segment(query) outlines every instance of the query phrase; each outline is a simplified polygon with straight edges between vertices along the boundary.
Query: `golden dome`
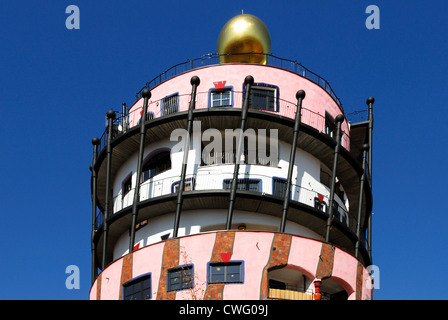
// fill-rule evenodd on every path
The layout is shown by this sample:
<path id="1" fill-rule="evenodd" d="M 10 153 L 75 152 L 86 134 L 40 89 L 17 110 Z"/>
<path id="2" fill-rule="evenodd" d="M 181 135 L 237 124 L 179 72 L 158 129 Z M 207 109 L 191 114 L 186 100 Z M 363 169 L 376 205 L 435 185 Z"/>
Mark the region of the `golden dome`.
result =
<path id="1" fill-rule="evenodd" d="M 245 63 L 266 64 L 271 44 L 269 32 L 263 21 L 255 16 L 248 14 L 242 14 L 234 17 L 227 22 L 222 29 L 219 35 L 217 43 L 217 52 L 219 56 L 220 63 Z"/>

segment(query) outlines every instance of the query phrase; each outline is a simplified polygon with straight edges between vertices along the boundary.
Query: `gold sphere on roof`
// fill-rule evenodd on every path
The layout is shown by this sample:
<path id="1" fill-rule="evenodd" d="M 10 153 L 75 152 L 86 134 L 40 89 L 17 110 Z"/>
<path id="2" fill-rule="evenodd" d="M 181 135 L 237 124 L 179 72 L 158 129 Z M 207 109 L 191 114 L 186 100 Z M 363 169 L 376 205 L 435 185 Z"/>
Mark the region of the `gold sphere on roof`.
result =
<path id="1" fill-rule="evenodd" d="M 219 35 L 217 43 L 217 52 L 219 56 L 220 63 L 243 63 L 266 64 L 271 44 L 269 31 L 261 19 L 255 16 L 248 14 L 242 14 L 234 17 L 227 22 L 222 29 Z"/>

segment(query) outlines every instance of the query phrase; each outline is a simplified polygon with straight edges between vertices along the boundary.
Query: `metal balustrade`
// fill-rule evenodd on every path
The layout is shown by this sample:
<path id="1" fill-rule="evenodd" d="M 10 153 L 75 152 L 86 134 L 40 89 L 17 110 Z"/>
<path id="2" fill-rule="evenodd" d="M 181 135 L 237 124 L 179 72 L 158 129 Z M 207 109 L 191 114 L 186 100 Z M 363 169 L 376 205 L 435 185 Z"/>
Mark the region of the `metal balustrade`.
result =
<path id="1" fill-rule="evenodd" d="M 163 107 L 162 99 L 149 102 L 147 113 L 147 121 L 180 112 L 186 112 L 191 98 L 191 94 L 178 95 L 178 104 L 172 105 L 167 109 Z M 139 125 L 141 119 L 142 107 L 133 110 L 126 114 L 119 112 L 117 114 L 112 132 L 112 139 L 124 133 L 129 129 Z M 198 92 L 196 96 L 196 110 L 211 108 L 215 109 L 220 108 L 234 108 L 241 109 L 243 100 L 243 92 L 239 91 L 232 91 L 233 97 L 231 106 L 215 107 L 210 107 L 210 92 Z M 310 109 L 302 107 L 302 112 L 301 123 L 311 126 L 321 132 L 325 132 L 325 114 L 321 114 Z M 277 111 L 250 108 L 254 110 L 282 116 L 289 118 L 294 119 L 297 108 L 296 102 L 292 102 L 279 98 L 278 101 Z M 345 149 L 350 150 L 350 139 L 349 132 L 342 131 L 341 144 Z M 107 136 L 107 126 L 100 139 L 99 152 L 106 146 Z M 351 113 L 357 115 L 360 113 Z"/>
<path id="2" fill-rule="evenodd" d="M 186 174 L 185 192 L 193 191 L 220 190 L 225 189 L 225 181 L 234 178 L 232 173 L 228 173 L 205 171 L 198 171 L 196 174 Z M 172 175 L 174 176 L 154 177 L 149 179 L 141 184 L 139 201 L 143 201 L 176 193 L 180 179 L 180 175 Z M 329 191 L 327 187 L 323 190 L 316 190 L 292 183 L 291 188 L 291 200 L 301 203 L 319 210 L 326 214 L 328 213 L 329 205 Z M 239 174 L 239 180 L 259 181 L 259 188 L 239 188 L 240 191 L 259 193 L 263 195 L 267 194 L 283 200 L 282 194 L 274 193 L 274 177 L 260 174 Z M 335 195 L 334 208 L 334 220 L 338 221 L 341 225 L 356 235 L 357 219 L 349 214 L 344 204 L 339 196 Z M 113 214 L 132 206 L 135 188 L 131 188 L 125 195 L 121 191 L 113 197 Z M 103 212 L 97 213 L 96 226 L 97 230 L 101 228 L 103 221 Z M 363 233 L 361 236 L 361 246 L 368 250 L 368 244 Z"/>
<path id="3" fill-rule="evenodd" d="M 295 73 L 313 82 L 321 87 L 329 94 L 342 110 L 343 110 L 341 101 L 334 92 L 327 80 L 308 69 L 299 62 L 274 56 L 273 54 L 264 54 L 267 58 L 267 65 L 287 70 Z M 201 67 L 220 64 L 219 61 L 220 54 L 214 53 L 210 53 L 197 58 L 180 63 L 173 66 L 148 82 L 145 85 L 140 91 L 136 93 L 136 99 L 138 100 L 141 96 L 141 92 L 145 89 L 150 89 L 171 78 L 182 73 Z M 246 55 L 251 55 L 251 53 L 247 53 Z M 228 56 L 233 54 L 224 54 Z M 243 55 L 239 53 L 238 56 Z"/>
<path id="4" fill-rule="evenodd" d="M 233 177 L 232 172 L 226 173 L 206 171 L 198 171 L 196 174 L 186 174 L 185 191 L 203 190 L 221 190 L 226 189 L 226 182 L 231 181 Z M 180 180 L 180 175 L 171 176 L 158 178 L 157 176 L 149 179 L 140 185 L 140 194 L 139 199 L 142 201 L 166 195 L 174 194 L 177 190 L 177 186 Z M 325 187 L 319 191 L 303 187 L 297 184 L 292 184 L 291 200 L 313 207 L 325 213 L 328 213 L 329 195 L 329 189 Z M 242 182 L 246 181 L 252 185 L 245 189 L 243 185 L 238 190 L 242 190 L 275 196 L 282 199 L 282 194 L 275 193 L 273 179 L 271 176 L 259 174 L 240 174 L 239 178 Z M 334 204 L 334 218 L 354 232 L 356 232 L 356 219 L 349 215 L 345 205 L 336 194 Z M 132 205 L 134 194 L 134 187 L 124 194 L 121 189 L 113 198 L 113 212 L 115 213 Z M 254 181 L 258 181 L 258 186 L 255 187 Z"/>

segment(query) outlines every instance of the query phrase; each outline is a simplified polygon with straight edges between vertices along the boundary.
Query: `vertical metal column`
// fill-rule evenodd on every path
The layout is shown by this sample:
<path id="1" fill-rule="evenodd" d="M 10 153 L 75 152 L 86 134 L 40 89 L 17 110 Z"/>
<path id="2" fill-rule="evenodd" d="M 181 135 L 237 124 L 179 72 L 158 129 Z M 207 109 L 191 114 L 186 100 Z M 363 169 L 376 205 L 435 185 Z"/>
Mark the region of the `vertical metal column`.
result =
<path id="1" fill-rule="evenodd" d="M 372 180 L 372 143 L 373 123 L 373 104 L 375 101 L 374 97 L 370 97 L 366 100 L 366 104 L 368 105 L 368 122 L 369 120 L 368 129 L 368 144 L 369 144 L 368 161 L 369 175 L 371 182 Z"/>
<path id="2" fill-rule="evenodd" d="M 293 168 L 294 168 L 295 156 L 301 120 L 301 115 L 302 101 L 305 97 L 305 91 L 300 90 L 296 93 L 297 103 L 297 107 L 295 120 L 293 132 L 293 138 L 291 146 L 290 155 L 286 187 L 284 194 L 284 199 L 282 213 L 281 224 L 278 232 L 285 232 L 287 212 L 288 210 L 290 200 L 291 188 L 291 183 Z"/>
<path id="3" fill-rule="evenodd" d="M 357 237 L 357 241 L 355 247 L 355 257 L 358 258 L 359 256 L 360 239 L 361 235 L 361 226 L 362 206 L 362 202 L 364 190 L 364 186 L 366 175 L 366 162 L 367 152 L 369 148 L 369 145 L 365 144 L 364 144 L 362 148 L 363 152 L 362 164 L 363 172 L 360 179 L 360 184 L 359 199 L 358 206 L 357 227 L 356 235 Z"/>
<path id="4" fill-rule="evenodd" d="M 178 191 L 177 194 L 176 209 L 173 232 L 173 238 L 178 237 L 178 232 L 180 221 L 180 217 L 183 200 L 183 194 L 185 186 L 185 179 L 188 159 L 188 155 L 190 147 L 190 140 L 192 132 L 193 116 L 193 111 L 195 108 L 195 104 L 197 87 L 200 83 L 199 77 L 193 76 L 190 81 L 192 88 L 191 98 L 189 108 L 187 122 L 187 135 L 184 148 L 182 168 Z"/>
<path id="5" fill-rule="evenodd" d="M 92 225 L 91 242 L 92 264 L 92 272 L 91 276 L 92 280 L 92 285 L 98 275 L 96 260 L 96 247 L 94 241 L 94 237 L 96 233 L 96 222 L 97 202 L 96 204 L 97 196 L 97 173 L 95 169 L 95 165 L 97 160 L 98 151 L 98 147 L 100 143 L 99 139 L 95 137 L 92 139 L 93 151 L 93 160 L 90 169 L 92 173 L 91 180 L 91 186 L 92 194 L 91 192 L 92 202 Z"/>
<path id="6" fill-rule="evenodd" d="M 122 105 L 122 117 L 121 121 L 122 125 L 122 131 L 123 133 L 127 131 L 127 118 L 126 120 L 127 114 L 126 103 L 123 102 Z"/>
<path id="7" fill-rule="evenodd" d="M 336 141 L 336 145 L 334 149 L 334 157 L 332 174 L 332 178 L 330 188 L 329 209 L 328 213 L 328 217 L 326 225 L 326 232 L 325 241 L 329 243 L 331 225 L 333 218 L 333 210 L 334 194 L 336 174 L 337 168 L 339 151 L 341 142 L 341 124 L 344 120 L 344 116 L 340 114 L 336 118 L 337 128 Z"/>
<path id="8" fill-rule="evenodd" d="M 110 204 L 109 205 L 110 199 L 109 200 L 110 188 L 110 178 L 112 150 L 111 145 L 113 125 L 113 122 L 116 117 L 116 113 L 112 110 L 107 111 L 108 126 L 107 143 L 106 155 L 107 159 L 106 168 L 106 186 L 105 203 L 103 223 L 103 242 L 102 263 L 102 267 L 103 271 L 106 266 L 106 256 L 108 236 L 108 215 Z"/>
<path id="9" fill-rule="evenodd" d="M 142 96 L 144 99 L 141 118 L 140 123 L 140 141 L 138 157 L 136 183 L 134 191 L 133 203 L 132 210 L 132 218 L 130 234 L 129 249 L 129 253 L 133 252 L 135 237 L 135 228 L 137 220 L 138 214 L 138 207 L 140 187 L 141 173 L 142 173 L 143 157 L 145 142 L 146 129 L 145 126 L 148 105 L 148 101 L 151 96 L 151 93 L 149 89 L 144 89 L 142 92 Z"/>
<path id="10" fill-rule="evenodd" d="M 226 230 L 230 230 L 232 221 L 235 200 L 238 181 L 238 176 L 240 163 L 241 153 L 243 148 L 244 140 L 244 132 L 246 123 L 251 87 L 254 82 L 254 78 L 250 75 L 245 77 L 244 83 L 246 87 L 245 97 L 242 108 L 241 123 L 241 129 L 239 137 L 238 142 L 237 148 L 235 156 L 235 164 L 230 196 L 228 213 L 227 217 L 226 226 Z"/>
<path id="11" fill-rule="evenodd" d="M 368 134 L 369 142 L 369 151 L 368 155 L 369 159 L 368 161 L 369 173 L 371 191 L 373 187 L 372 172 L 372 151 L 373 147 L 372 143 L 373 137 L 373 104 L 375 101 L 374 97 L 369 97 L 366 101 L 367 106 L 368 104 L 369 124 L 369 136 Z M 370 213 L 368 223 L 368 240 L 369 254 L 372 261 L 372 213 Z"/>

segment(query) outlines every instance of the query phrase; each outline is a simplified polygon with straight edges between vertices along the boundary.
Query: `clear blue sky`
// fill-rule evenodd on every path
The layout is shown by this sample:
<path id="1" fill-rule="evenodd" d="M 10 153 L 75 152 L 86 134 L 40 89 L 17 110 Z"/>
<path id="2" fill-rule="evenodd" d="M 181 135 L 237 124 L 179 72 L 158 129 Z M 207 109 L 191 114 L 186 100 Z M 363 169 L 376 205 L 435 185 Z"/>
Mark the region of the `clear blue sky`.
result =
<path id="1" fill-rule="evenodd" d="M 321 1 L 101 1 L 97 0 L 45 1 L 1 1 L 0 8 L 0 131 L 2 156 L 0 162 L 1 177 L 0 268 L 0 299 L 87 299 L 90 287 L 90 235 L 91 231 L 90 166 L 92 158 L 91 139 L 104 131 L 104 114 L 111 108 L 120 109 L 122 101 L 132 106 L 136 93 L 146 82 L 174 64 L 215 51 L 218 34 L 225 22 L 242 11 L 261 17 L 271 32 L 272 54 L 300 62 L 329 81 L 347 112 L 364 109 L 366 97 L 376 97 L 373 154 L 374 227 L 373 260 L 380 269 L 380 289 L 373 294 L 376 299 L 448 299 L 446 210 L 447 188 L 447 139 L 446 100 L 448 65 L 448 25 L 446 18 L 448 4 L 445 0 L 419 1 L 387 1 L 381 0 Z M 79 290 L 68 290 L 65 286 L 67 265 L 78 265 L 82 284 Z M 380 30 L 368 30 L 365 26 L 366 6 L 376 4 L 380 10 Z M 68 30 L 65 25 L 67 6 L 73 4 L 80 8 L 80 30 Z"/>

